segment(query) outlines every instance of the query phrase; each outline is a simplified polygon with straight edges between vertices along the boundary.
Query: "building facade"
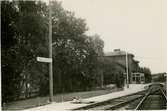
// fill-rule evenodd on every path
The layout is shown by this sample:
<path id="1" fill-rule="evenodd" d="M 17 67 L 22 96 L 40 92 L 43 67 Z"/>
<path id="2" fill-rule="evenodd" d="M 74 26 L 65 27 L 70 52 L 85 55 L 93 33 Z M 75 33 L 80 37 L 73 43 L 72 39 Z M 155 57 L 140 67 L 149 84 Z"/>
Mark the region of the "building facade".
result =
<path id="1" fill-rule="evenodd" d="M 104 54 L 104 58 L 105 60 L 110 62 L 111 63 L 116 63 L 114 64 L 121 66 L 118 68 L 120 68 L 119 70 L 123 71 L 123 72 L 126 76 L 126 52 L 119 49 L 115 49 L 113 52 L 109 52 Z M 129 83 L 132 83 L 132 73 L 137 72 L 137 71 L 139 67 L 139 61 L 138 61 L 134 59 L 134 55 L 130 53 L 127 53 L 128 68 L 129 78 Z"/>

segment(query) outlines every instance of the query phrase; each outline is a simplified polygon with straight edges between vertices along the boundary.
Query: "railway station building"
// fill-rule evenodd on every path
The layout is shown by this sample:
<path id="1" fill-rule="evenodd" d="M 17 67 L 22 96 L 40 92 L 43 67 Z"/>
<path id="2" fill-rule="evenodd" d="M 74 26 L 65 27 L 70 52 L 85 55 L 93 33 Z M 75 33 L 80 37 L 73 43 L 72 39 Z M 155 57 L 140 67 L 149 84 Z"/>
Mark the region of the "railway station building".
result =
<path id="1" fill-rule="evenodd" d="M 104 56 L 105 61 L 109 61 L 109 62 L 114 64 L 118 66 L 119 66 L 118 69 L 118 70 L 122 71 L 125 75 L 126 77 L 126 52 L 119 49 L 115 49 L 114 51 L 105 53 Z M 135 60 L 134 58 L 135 56 L 131 53 L 127 53 L 128 66 L 129 76 L 129 83 L 143 83 L 144 78 L 144 74 L 139 73 L 135 73 L 138 71 L 139 67 L 139 61 Z"/>

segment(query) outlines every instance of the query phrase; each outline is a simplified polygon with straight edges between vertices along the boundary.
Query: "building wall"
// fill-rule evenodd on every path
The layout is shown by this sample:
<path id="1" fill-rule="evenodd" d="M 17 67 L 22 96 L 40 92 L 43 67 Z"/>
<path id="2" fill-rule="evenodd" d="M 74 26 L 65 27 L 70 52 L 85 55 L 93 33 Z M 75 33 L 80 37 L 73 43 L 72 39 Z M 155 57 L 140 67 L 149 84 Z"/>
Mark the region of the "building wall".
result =
<path id="1" fill-rule="evenodd" d="M 126 55 L 119 55 L 115 56 L 105 56 L 105 60 L 119 64 L 123 67 L 119 69 L 122 71 L 123 69 L 125 74 L 126 72 Z M 129 69 L 128 67 L 129 71 L 129 81 L 131 84 L 132 78 L 131 73 L 137 71 L 137 70 L 139 67 L 138 62 L 134 60 L 134 59 L 133 55 L 128 55 L 128 65 Z"/>

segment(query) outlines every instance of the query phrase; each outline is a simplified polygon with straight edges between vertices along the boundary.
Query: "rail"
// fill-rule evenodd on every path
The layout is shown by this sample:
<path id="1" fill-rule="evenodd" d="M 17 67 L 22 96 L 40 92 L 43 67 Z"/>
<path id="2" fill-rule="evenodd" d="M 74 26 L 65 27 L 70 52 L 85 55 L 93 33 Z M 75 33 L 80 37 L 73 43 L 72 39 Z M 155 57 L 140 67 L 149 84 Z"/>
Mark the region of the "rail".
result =
<path id="1" fill-rule="evenodd" d="M 121 102 L 117 104 L 110 107 L 110 108 L 104 110 L 114 110 L 123 106 L 136 100 L 143 97 L 144 96 L 141 96 L 133 99 L 131 99 L 127 101 Z"/>
<path id="2" fill-rule="evenodd" d="M 160 89 L 162 93 L 162 94 L 165 98 L 167 101 L 167 96 L 166 95 L 162 89 Z"/>
<path id="3" fill-rule="evenodd" d="M 135 109 L 136 110 L 138 110 L 141 105 L 146 99 L 150 94 L 150 92 L 148 92 L 139 103 Z"/>
<path id="4" fill-rule="evenodd" d="M 151 93 L 152 92 L 150 90 L 143 98 L 139 103 L 135 109 L 135 110 L 139 110 L 139 109 L 147 98 Z M 167 100 L 167 98 L 163 90 L 161 88 L 153 92 L 152 93 L 154 93 L 160 90 L 165 99 Z"/>
<path id="5" fill-rule="evenodd" d="M 154 86 L 152 87 L 151 87 L 147 90 L 144 91 L 148 91 L 143 94 L 145 95 L 141 94 L 142 95 L 134 98 L 130 98 L 126 99 L 126 97 L 131 96 L 129 95 L 113 99 L 109 99 L 109 100 L 97 103 L 95 103 L 82 107 L 74 109 L 72 110 L 87 110 L 96 109 L 100 110 L 98 109 L 103 110 L 115 110 L 120 108 L 124 108 L 124 106 L 125 106 L 132 103 L 132 101 L 138 100 L 139 98 L 139 104 L 137 101 L 137 105 L 134 106 L 138 106 L 134 108 L 133 106 L 134 110 L 139 110 L 144 104 L 142 103 L 144 103 L 148 100 L 145 100 L 149 97 L 147 96 L 151 97 L 149 96 L 152 95 L 159 93 L 157 94 L 161 93 L 159 94 L 166 100 L 167 100 L 167 96 L 165 94 L 164 90 L 162 88 L 164 87 L 161 87 L 157 88 L 157 84 L 155 88 Z M 140 93 L 137 93 L 135 94 L 134 95 L 138 96 L 136 95 Z"/>
<path id="6" fill-rule="evenodd" d="M 145 91 L 146 90 L 142 91 L 132 94 L 120 97 L 112 99 L 107 100 L 102 102 L 95 103 L 85 106 L 73 109 L 73 111 L 76 110 L 91 110 L 91 109 L 96 107 L 103 106 L 107 105 L 107 108 L 106 106 L 104 110 L 112 110 L 117 108 L 121 108 L 120 107 L 125 105 L 131 102 L 143 97 L 144 95 L 141 94 L 145 92 Z M 116 101 L 117 99 L 126 98 L 126 97 L 138 95 L 139 93 L 140 96 L 134 98 L 124 101 Z M 109 106 L 106 104 L 110 101 L 114 101 L 119 102 L 113 105 Z"/>

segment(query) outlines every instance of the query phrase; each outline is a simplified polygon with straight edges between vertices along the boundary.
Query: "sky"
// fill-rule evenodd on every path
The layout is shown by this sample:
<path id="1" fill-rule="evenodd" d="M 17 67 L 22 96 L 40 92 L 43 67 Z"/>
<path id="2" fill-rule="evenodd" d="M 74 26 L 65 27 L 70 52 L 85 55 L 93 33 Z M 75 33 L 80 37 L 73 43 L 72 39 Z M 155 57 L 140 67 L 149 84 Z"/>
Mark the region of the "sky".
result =
<path id="1" fill-rule="evenodd" d="M 70 11 L 75 12 L 76 17 L 80 17 L 85 19 L 89 30 L 86 34 L 91 35 L 98 34 L 105 43 L 104 50 L 105 52 L 109 52 L 119 48 L 120 49 L 134 54 L 136 60 L 140 61 L 139 65 L 143 67 L 149 67 L 153 73 L 163 72 L 167 72 L 167 20 L 167 0 L 57 0 L 62 1 L 62 5 L 65 9 Z"/>

